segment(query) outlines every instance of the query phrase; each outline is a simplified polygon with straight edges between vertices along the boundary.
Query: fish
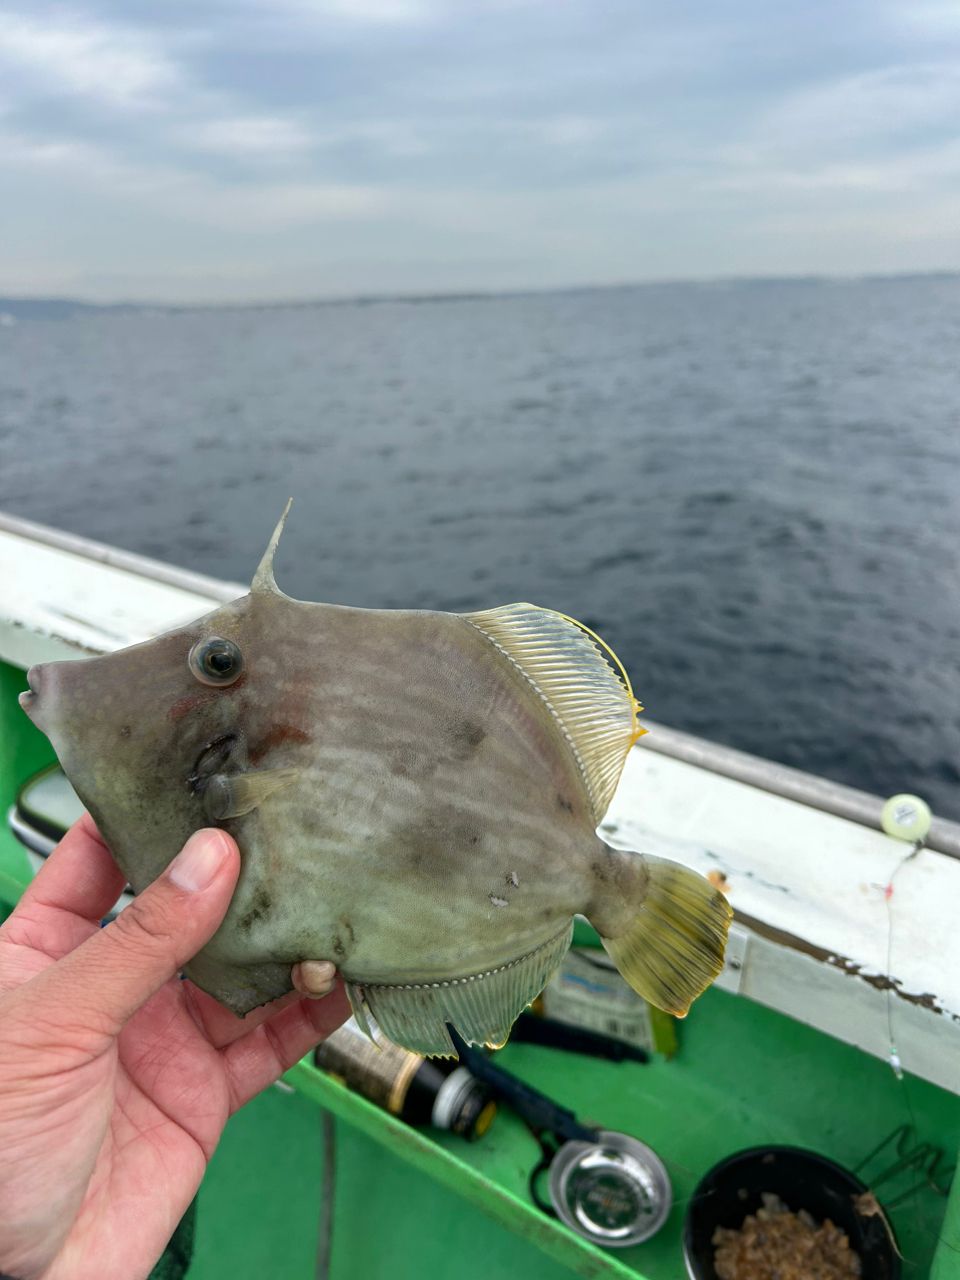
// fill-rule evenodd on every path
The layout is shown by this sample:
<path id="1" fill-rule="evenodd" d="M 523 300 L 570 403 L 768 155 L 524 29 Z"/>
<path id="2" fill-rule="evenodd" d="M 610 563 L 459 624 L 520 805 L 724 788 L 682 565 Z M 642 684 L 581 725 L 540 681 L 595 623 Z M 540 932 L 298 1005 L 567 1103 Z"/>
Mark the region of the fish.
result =
<path id="1" fill-rule="evenodd" d="M 556 972 L 571 942 L 574 917 L 586 916 L 624 979 L 647 1001 L 679 1017 L 721 971 L 731 912 L 726 897 L 698 873 L 660 857 L 610 847 L 597 833 L 640 729 L 631 681 L 611 650 L 587 627 L 549 608 L 520 603 L 473 612 L 365 609 L 292 599 L 277 586 L 273 565 L 289 502 L 245 595 L 186 625 L 109 655 L 34 666 L 21 705 L 51 741 L 64 770 L 136 893 L 159 876 L 194 830 L 213 825 L 230 832 L 242 851 L 239 881 L 221 926 L 184 970 L 193 982 L 239 1016 L 290 991 L 292 965 L 326 959 L 339 969 L 358 1022 L 425 1056 L 451 1056 L 450 1025 L 469 1044 L 503 1045 L 516 1018 Z"/>

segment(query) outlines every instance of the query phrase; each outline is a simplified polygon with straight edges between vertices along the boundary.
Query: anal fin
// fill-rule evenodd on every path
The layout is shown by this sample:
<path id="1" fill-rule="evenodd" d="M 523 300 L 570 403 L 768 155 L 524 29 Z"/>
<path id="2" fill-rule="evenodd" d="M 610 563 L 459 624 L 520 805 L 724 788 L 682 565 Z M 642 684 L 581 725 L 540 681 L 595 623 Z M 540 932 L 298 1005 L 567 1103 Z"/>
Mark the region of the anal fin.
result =
<path id="1" fill-rule="evenodd" d="M 506 1042 L 515 1019 L 545 986 L 569 948 L 573 925 L 572 920 L 561 932 L 520 959 L 486 971 L 444 981 L 391 985 L 347 982 L 348 995 L 356 1014 L 358 1007 L 369 1012 L 387 1037 L 395 1043 L 426 1056 L 449 1057 L 456 1054 L 446 1026 L 452 1024 L 466 1043 L 499 1046 Z"/>

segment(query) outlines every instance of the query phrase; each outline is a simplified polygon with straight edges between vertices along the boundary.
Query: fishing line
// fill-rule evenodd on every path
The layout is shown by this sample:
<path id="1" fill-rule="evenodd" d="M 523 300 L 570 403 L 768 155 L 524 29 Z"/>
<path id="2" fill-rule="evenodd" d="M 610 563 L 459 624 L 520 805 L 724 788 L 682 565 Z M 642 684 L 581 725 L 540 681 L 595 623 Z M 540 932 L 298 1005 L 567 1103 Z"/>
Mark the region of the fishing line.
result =
<path id="1" fill-rule="evenodd" d="M 943 1153 L 931 1144 L 919 1142 L 920 1129 L 898 1047 L 894 1026 L 894 1004 L 897 997 L 897 983 L 893 971 L 894 911 L 895 882 L 905 866 L 916 858 L 924 848 L 931 819 L 930 811 L 924 802 L 916 797 L 898 794 L 886 802 L 880 822 L 884 831 L 895 838 L 912 837 L 912 847 L 898 861 L 885 884 L 874 886 L 882 891 L 887 917 L 887 936 L 885 975 L 885 1005 L 888 1046 L 888 1063 L 898 1084 L 909 1122 L 888 1136 L 860 1165 L 866 1164 L 886 1146 L 895 1140 L 899 1161 L 885 1174 L 878 1175 L 877 1182 L 904 1170 L 919 1166 L 923 1173 L 923 1180 L 889 1203 L 893 1209 L 916 1192 L 920 1195 L 920 1205 L 925 1227 L 932 1226 L 931 1207 L 925 1206 L 922 1193 L 926 1188 L 945 1198 L 948 1194 L 953 1169 L 946 1171 L 946 1187 L 939 1185 L 936 1175 Z M 937 1227 L 931 1230 L 938 1243 L 944 1240 L 941 1217 Z M 911 1133 L 919 1145 L 909 1148 Z"/>
<path id="2" fill-rule="evenodd" d="M 911 850 L 900 859 L 885 885 L 877 886 L 882 889 L 887 916 L 887 948 L 885 972 L 886 994 L 886 1008 L 888 1039 L 888 1061 L 897 1080 L 903 1083 L 904 1073 L 894 1034 L 893 1023 L 894 980 L 892 972 L 893 920 L 892 900 L 894 892 L 894 882 L 905 865 L 916 857 L 924 846 L 923 839 L 917 839 Z M 905 1091 L 905 1096 L 909 1105 L 909 1098 Z M 911 1111 L 911 1119 L 915 1120 Z"/>

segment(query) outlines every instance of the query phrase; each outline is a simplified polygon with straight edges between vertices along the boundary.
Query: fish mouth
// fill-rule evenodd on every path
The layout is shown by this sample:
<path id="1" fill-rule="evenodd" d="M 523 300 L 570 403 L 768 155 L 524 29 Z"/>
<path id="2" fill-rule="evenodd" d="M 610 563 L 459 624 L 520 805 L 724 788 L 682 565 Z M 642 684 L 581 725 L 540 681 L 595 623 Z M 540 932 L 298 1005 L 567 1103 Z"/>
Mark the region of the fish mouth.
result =
<path id="1" fill-rule="evenodd" d="M 27 672 L 28 689 L 20 693 L 18 700 L 21 707 L 32 719 L 40 693 L 41 680 L 39 667 L 33 666 Z"/>

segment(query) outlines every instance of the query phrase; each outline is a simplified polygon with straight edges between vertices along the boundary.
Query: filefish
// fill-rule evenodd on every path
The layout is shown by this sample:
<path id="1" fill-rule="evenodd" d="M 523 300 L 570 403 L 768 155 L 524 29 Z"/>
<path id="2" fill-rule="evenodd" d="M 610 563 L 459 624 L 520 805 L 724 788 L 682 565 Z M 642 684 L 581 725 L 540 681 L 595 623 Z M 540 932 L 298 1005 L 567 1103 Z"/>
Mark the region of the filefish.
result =
<path id="1" fill-rule="evenodd" d="M 55 746 L 61 765 L 136 892 L 156 879 L 194 830 L 216 824 L 235 836 L 243 859 L 238 885 L 220 929 L 185 969 L 188 977 L 238 1015 L 288 992 L 296 962 L 328 959 L 339 969 L 361 1025 L 371 1016 L 392 1041 L 427 1055 L 451 1055 L 450 1023 L 468 1043 L 498 1045 L 558 967 L 571 941 L 574 915 L 586 915 L 627 983 L 653 1004 L 680 1017 L 720 970 L 731 913 L 725 897 L 701 876 L 673 861 L 611 848 L 596 834 L 639 730 L 638 707 L 625 672 L 597 636 L 563 614 L 525 603 L 468 613 L 363 609 L 295 600 L 278 589 L 272 565 L 289 503 L 245 596 L 188 625 L 107 656 L 46 664 L 31 669 L 22 705 Z"/>

